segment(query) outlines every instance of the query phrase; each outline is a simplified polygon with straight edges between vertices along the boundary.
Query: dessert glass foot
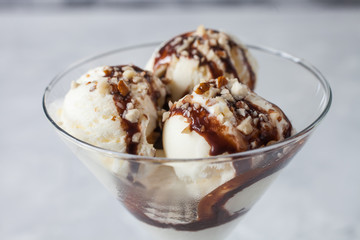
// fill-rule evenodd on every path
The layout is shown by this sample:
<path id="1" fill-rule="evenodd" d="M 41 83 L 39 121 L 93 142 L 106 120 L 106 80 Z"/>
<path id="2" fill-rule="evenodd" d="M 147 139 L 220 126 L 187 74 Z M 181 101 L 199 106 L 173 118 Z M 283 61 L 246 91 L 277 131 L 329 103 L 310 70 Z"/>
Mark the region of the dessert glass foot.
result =
<path id="1" fill-rule="evenodd" d="M 56 118 L 57 107 L 68 90 L 70 83 L 88 70 L 101 65 L 115 65 L 127 63 L 143 66 L 158 44 L 146 44 L 111 51 L 76 63 L 54 78 L 45 91 L 43 99 L 43 107 L 47 117 L 66 144 L 75 154 L 116 197 L 124 207 L 138 219 L 138 224 L 149 232 L 149 237 L 156 239 L 211 239 L 216 240 L 225 238 L 260 197 L 279 173 L 302 147 L 329 110 L 331 102 L 331 93 L 330 86 L 318 70 L 303 60 L 280 51 L 258 46 L 247 45 L 259 63 L 259 80 L 255 92 L 279 106 L 287 115 L 295 128 L 297 133 L 284 141 L 258 149 L 224 156 L 219 156 L 200 159 L 170 159 L 159 157 L 147 157 L 131 155 L 107 150 L 91 145 L 72 136 L 60 127 Z M 183 175 L 184 170 L 192 174 Z"/>

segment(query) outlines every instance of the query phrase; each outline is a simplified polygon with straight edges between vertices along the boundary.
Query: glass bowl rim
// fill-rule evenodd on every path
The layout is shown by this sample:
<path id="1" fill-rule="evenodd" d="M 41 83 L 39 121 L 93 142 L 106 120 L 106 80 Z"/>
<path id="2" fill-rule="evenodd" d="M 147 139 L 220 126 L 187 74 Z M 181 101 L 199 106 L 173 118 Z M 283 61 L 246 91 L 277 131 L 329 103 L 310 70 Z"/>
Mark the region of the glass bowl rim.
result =
<path id="1" fill-rule="evenodd" d="M 153 157 L 129 154 L 115 151 L 96 146 L 81 140 L 71 135 L 57 124 L 50 115 L 47 109 L 47 98 L 52 89 L 63 76 L 74 69 L 82 65 L 97 59 L 103 57 L 120 52 L 125 51 L 148 47 L 158 47 L 162 42 L 151 42 L 153 43 L 148 43 L 133 45 L 112 50 L 95 55 L 91 57 L 80 60 L 72 64 L 56 75 L 47 86 L 43 94 L 42 103 L 43 110 L 47 118 L 56 129 L 64 136 L 84 147 L 116 157 L 120 158 L 121 160 L 136 161 L 149 161 L 159 163 L 168 163 L 202 161 L 227 161 L 228 159 L 235 160 L 239 160 L 273 150 L 284 146 L 291 143 L 299 141 L 309 134 L 314 128 L 318 126 L 328 112 L 330 108 L 332 100 L 332 91 L 329 83 L 319 70 L 314 66 L 305 60 L 294 56 L 283 51 L 268 47 L 259 45 L 247 44 L 243 44 L 251 50 L 252 49 L 265 53 L 279 57 L 299 65 L 307 70 L 315 76 L 322 86 L 324 90 L 326 99 L 324 103 L 325 107 L 320 113 L 314 121 L 300 131 L 282 141 L 266 146 L 259 148 L 231 154 L 212 156 L 201 158 L 188 158 L 184 159 L 180 158 Z"/>

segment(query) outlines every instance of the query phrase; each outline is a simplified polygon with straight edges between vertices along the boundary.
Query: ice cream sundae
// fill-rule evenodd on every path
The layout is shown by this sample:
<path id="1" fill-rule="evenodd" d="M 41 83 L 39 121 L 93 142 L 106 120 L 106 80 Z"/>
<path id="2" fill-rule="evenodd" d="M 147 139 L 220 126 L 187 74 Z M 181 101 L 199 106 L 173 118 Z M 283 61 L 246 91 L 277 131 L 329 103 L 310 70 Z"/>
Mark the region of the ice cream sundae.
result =
<path id="1" fill-rule="evenodd" d="M 194 86 L 204 79 L 211 79 L 223 76 L 231 78 L 236 78 L 242 83 L 247 85 L 250 89 L 254 89 L 256 81 L 257 63 L 246 47 L 233 37 L 223 32 L 210 29 L 206 29 L 202 26 L 199 26 L 196 31 L 185 33 L 177 36 L 166 42 L 156 50 L 146 66 L 147 69 L 153 71 L 156 76 L 164 79 L 168 84 L 170 88 L 172 100 L 177 100 L 186 94 L 191 92 Z"/>
<path id="2" fill-rule="evenodd" d="M 247 48 L 233 37 L 223 32 L 204 28 L 200 26 L 197 30 L 176 36 L 157 47 L 144 69 L 135 65 L 122 62 L 118 65 L 102 66 L 89 70 L 78 79 L 74 79 L 55 117 L 58 126 L 75 138 L 91 145 L 115 152 L 115 154 L 80 153 L 81 157 L 95 174 L 102 180 L 106 178 L 106 183 L 130 212 L 159 236 L 166 233 L 166 239 L 221 239 L 230 227 L 247 212 L 276 176 L 277 171 L 283 167 L 294 153 L 280 149 L 269 154 L 265 152 L 254 155 L 245 155 L 238 159 L 236 154 L 268 146 L 290 137 L 293 133 L 292 125 L 283 111 L 276 105 L 258 95 L 254 90 L 257 79 L 257 63 Z"/>

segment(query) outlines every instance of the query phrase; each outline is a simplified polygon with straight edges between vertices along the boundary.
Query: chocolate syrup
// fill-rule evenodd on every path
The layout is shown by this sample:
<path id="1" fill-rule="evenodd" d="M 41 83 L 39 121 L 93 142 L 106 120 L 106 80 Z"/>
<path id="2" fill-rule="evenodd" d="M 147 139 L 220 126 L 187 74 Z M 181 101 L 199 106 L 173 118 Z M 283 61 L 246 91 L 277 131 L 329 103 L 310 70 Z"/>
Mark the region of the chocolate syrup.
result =
<path id="1" fill-rule="evenodd" d="M 138 144 L 137 142 L 133 142 L 132 139 L 133 135 L 140 131 L 139 125 L 138 122 L 132 123 L 126 119 L 125 118 L 121 118 L 121 128 L 125 130 L 127 134 L 125 139 L 127 147 L 126 148 L 126 152 L 130 154 L 137 154 L 137 150 Z M 113 95 L 113 99 L 117 110 L 119 115 L 119 116 L 123 116 L 123 114 L 126 109 L 126 107 L 127 103 L 131 102 L 131 95 L 126 95 L 125 97 L 121 95 L 116 85 L 112 83 L 112 89 L 111 94 Z"/>
<path id="2" fill-rule="evenodd" d="M 190 124 L 190 130 L 195 131 L 204 138 L 209 143 L 210 147 L 210 155 L 214 156 L 226 153 L 233 153 L 242 151 L 247 150 L 241 148 L 234 137 L 230 135 L 226 134 L 226 127 L 220 124 L 215 117 L 209 117 L 209 112 L 201 107 L 197 109 L 190 105 L 190 108 L 194 108 L 191 112 L 189 117 L 186 117 L 185 110 L 181 108 L 174 109 L 171 111 L 171 115 L 181 115 L 187 118 Z"/>
<path id="3" fill-rule="evenodd" d="M 258 145 L 257 147 L 264 146 L 269 142 L 272 141 L 279 141 L 280 136 L 277 136 L 277 132 L 276 127 L 270 126 L 269 125 L 261 126 L 261 122 L 266 121 L 267 120 L 263 120 L 259 119 L 261 120 L 255 125 L 255 129 L 259 129 L 256 132 L 249 136 L 249 141 L 257 141 Z M 244 103 L 248 106 L 249 110 L 247 110 L 247 114 L 251 116 L 252 115 L 256 112 L 258 114 L 264 114 L 268 119 L 270 118 L 269 114 L 274 111 L 274 110 L 270 109 L 269 112 L 263 109 L 249 101 L 245 99 L 244 99 L 240 101 Z M 288 124 L 289 125 L 282 129 L 283 136 L 281 137 L 286 138 L 287 138 L 291 136 L 292 129 L 292 125 L 291 123 L 285 114 L 282 115 L 284 116 L 279 116 L 278 121 L 282 121 L 281 120 L 283 117 Z M 276 105 L 272 103 L 269 102 L 273 107 L 275 109 L 279 112 L 281 112 L 280 108 Z M 239 103 L 240 102 L 239 100 L 235 105 Z"/>
<path id="4" fill-rule="evenodd" d="M 125 92 L 121 88 L 123 81 L 119 81 L 122 74 L 122 70 L 121 70 L 124 65 L 117 66 L 109 67 L 109 69 L 104 70 L 105 77 L 108 77 L 109 81 L 114 77 L 116 71 L 120 75 L 116 77 L 118 78 L 119 84 L 118 84 L 110 83 L 111 89 L 110 93 L 113 95 L 113 99 L 118 113 L 121 118 L 121 128 L 125 130 L 127 134 L 125 139 L 126 145 L 126 152 L 130 154 L 137 154 L 137 150 L 138 144 L 137 142 L 133 142 L 132 139 L 133 135 L 140 131 L 139 124 L 137 123 L 132 123 L 126 119 L 122 117 L 124 112 L 126 109 L 127 103 L 131 102 L 132 98 L 130 93 L 129 95 L 129 91 Z M 136 71 L 136 66 L 131 67 Z"/>
<path id="5" fill-rule="evenodd" d="M 126 83 L 121 79 L 123 71 L 122 68 L 128 65 L 119 65 L 117 66 L 112 66 L 104 70 L 105 77 L 107 77 L 111 87 L 110 94 L 112 94 L 115 105 L 118 113 L 121 118 L 121 128 L 125 130 L 127 134 L 125 139 L 127 147 L 126 148 L 126 152 L 130 154 L 137 154 L 138 142 L 132 141 L 133 136 L 140 131 L 140 127 L 138 122 L 133 123 L 122 117 L 128 103 L 132 101 L 131 91 L 128 87 Z M 156 108 L 157 108 L 157 102 L 161 95 L 159 91 L 155 90 L 153 85 L 152 76 L 149 72 L 145 71 L 138 67 L 133 65 L 129 65 L 133 70 L 141 75 L 147 82 L 149 87 L 147 92 Z M 116 77 L 118 84 L 110 83 L 111 79 Z M 130 78 L 129 84 L 134 84 Z"/>
<path id="6" fill-rule="evenodd" d="M 306 139 L 303 139 L 302 142 L 289 145 L 287 151 L 281 148 L 279 150 L 271 152 L 264 152 L 262 156 L 256 156 L 265 160 L 261 162 L 268 164 L 262 166 L 258 166 L 252 169 L 248 167 L 244 173 L 244 169 L 236 169 L 237 175 L 232 179 L 218 187 L 204 197 L 197 203 L 196 216 L 197 216 L 193 221 L 186 223 L 166 223 L 158 221 L 146 215 L 147 209 L 152 207 L 146 205 L 146 202 L 139 202 L 140 196 L 130 190 L 123 201 L 126 207 L 135 217 L 144 222 L 157 227 L 164 228 L 172 228 L 181 231 L 197 231 L 221 225 L 229 222 L 245 214 L 250 209 L 240 209 L 232 214 L 227 211 L 225 207 L 226 203 L 233 197 L 244 189 L 278 171 L 283 168 L 303 145 Z M 249 158 L 239 160 L 233 159 L 234 163 L 246 161 L 251 163 L 252 159 L 250 156 Z M 242 165 L 240 164 L 233 164 L 235 168 Z M 155 211 L 162 211 L 158 209 Z M 162 213 L 166 214 L 167 212 Z"/>

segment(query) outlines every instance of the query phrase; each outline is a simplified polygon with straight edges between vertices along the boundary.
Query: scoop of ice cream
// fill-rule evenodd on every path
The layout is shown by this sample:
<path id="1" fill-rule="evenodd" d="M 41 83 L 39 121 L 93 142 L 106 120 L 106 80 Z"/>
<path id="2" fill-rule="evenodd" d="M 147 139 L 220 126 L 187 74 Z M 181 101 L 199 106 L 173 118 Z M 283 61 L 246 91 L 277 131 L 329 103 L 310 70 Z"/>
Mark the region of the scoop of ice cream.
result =
<path id="1" fill-rule="evenodd" d="M 164 113 L 163 144 L 166 157 L 173 158 L 196 158 L 240 152 L 261 147 L 282 140 L 291 135 L 292 128 L 291 124 L 283 112 L 275 105 L 267 101 L 256 94 L 245 85 L 240 83 L 237 79 L 233 78 L 217 77 L 219 78 L 205 81 L 196 86 L 191 94 L 184 97 L 173 104 L 168 112 Z"/>
<path id="2" fill-rule="evenodd" d="M 199 26 L 197 30 L 193 32 L 189 32 L 175 37 L 166 43 L 157 50 L 147 64 L 146 69 L 153 71 L 156 76 L 164 78 L 168 81 L 172 100 L 177 100 L 189 92 L 202 80 L 206 80 L 223 76 L 231 78 L 237 78 L 242 83 L 246 84 L 250 89 L 254 88 L 256 80 L 256 70 L 257 66 L 256 62 L 249 52 L 247 48 L 238 41 L 231 37 L 226 33 L 204 28 L 203 26 Z"/>
<path id="3" fill-rule="evenodd" d="M 123 65 L 119 66 L 105 66 L 96 68 L 91 70 L 76 81 L 72 82 L 71 88 L 65 97 L 60 113 L 60 124 L 64 129 L 77 138 L 94 145 L 108 149 L 126 153 L 150 156 L 155 156 L 155 150 L 152 143 L 154 130 L 157 126 L 158 116 L 158 112 L 164 103 L 166 93 L 165 86 L 158 78 L 153 76 L 151 72 L 145 71 L 135 66 L 129 65 Z"/>

